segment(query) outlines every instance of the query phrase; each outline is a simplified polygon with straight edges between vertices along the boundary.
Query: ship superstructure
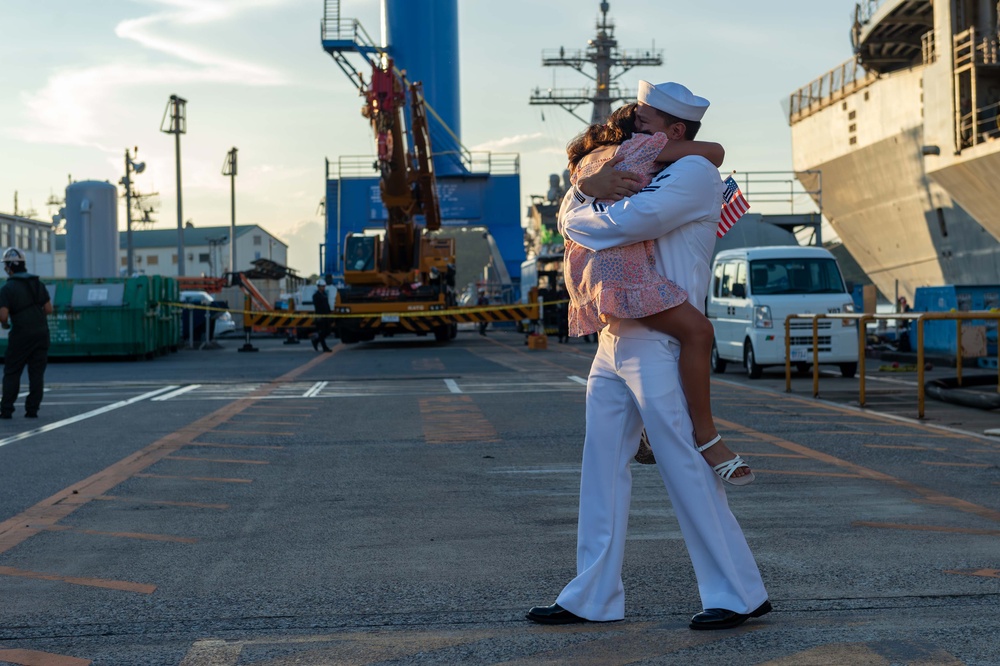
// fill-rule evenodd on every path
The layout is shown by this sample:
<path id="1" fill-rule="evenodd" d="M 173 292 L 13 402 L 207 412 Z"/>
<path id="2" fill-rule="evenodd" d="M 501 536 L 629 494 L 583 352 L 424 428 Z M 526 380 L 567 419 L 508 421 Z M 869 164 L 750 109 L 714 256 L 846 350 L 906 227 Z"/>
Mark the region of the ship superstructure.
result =
<path id="1" fill-rule="evenodd" d="M 855 57 L 790 95 L 789 115 L 795 171 L 820 171 L 823 185 L 823 212 L 849 252 L 884 295 L 914 297 L 915 288 L 928 284 L 1000 284 L 1000 127 L 997 122 L 1000 105 L 1000 68 L 997 56 L 997 3 L 980 0 L 870 0 L 857 4 L 852 36 Z M 817 175 L 803 173 L 798 177 L 809 191 Z"/>
<path id="2" fill-rule="evenodd" d="M 542 51 L 542 65 L 548 67 L 570 67 L 593 81 L 593 88 L 576 89 L 535 89 L 530 96 L 530 105 L 559 105 L 586 124 L 603 123 L 618 102 L 634 100 L 635 93 L 619 86 L 617 81 L 624 73 L 637 66 L 659 66 L 663 64 L 662 49 L 620 49 L 614 34 L 614 21 L 608 17 L 609 2 L 603 0 L 600 4 L 601 17 L 597 20 L 595 36 L 589 40 L 587 48 L 568 50 L 562 46 L 557 50 Z M 574 109 L 585 104 L 593 104 L 589 121 L 576 114 Z M 594 70 L 592 74 L 588 71 L 591 66 Z"/>

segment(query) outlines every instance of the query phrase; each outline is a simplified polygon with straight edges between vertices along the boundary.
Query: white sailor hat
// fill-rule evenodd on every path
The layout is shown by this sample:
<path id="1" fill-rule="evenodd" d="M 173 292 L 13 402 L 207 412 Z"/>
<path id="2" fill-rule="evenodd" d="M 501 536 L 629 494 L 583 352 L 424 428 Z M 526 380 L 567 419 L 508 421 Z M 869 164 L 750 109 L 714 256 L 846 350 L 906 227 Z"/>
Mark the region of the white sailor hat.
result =
<path id="1" fill-rule="evenodd" d="M 709 105 L 709 101 L 705 98 L 694 95 L 689 89 L 678 83 L 670 82 L 654 85 L 644 80 L 640 80 L 638 88 L 638 101 L 681 119 L 691 121 L 701 121 Z"/>

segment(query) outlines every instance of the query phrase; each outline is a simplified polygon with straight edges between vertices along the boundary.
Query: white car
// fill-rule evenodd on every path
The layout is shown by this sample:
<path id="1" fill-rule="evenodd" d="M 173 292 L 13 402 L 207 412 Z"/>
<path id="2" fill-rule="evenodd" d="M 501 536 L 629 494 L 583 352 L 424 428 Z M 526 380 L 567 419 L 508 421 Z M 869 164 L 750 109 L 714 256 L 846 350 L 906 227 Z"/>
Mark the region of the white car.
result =
<path id="1" fill-rule="evenodd" d="M 213 339 L 235 331 L 236 327 L 235 322 L 230 312 L 226 311 L 221 313 L 212 312 L 213 317 L 212 335 Z M 180 291 L 180 302 L 202 305 L 211 307 L 215 302 L 214 298 L 207 291 Z M 194 320 L 195 337 L 200 340 L 204 332 L 204 314 L 199 317 L 198 312 L 207 312 L 195 310 Z M 187 329 L 189 320 L 186 313 L 182 319 L 183 335 L 185 339 L 190 335 Z"/>

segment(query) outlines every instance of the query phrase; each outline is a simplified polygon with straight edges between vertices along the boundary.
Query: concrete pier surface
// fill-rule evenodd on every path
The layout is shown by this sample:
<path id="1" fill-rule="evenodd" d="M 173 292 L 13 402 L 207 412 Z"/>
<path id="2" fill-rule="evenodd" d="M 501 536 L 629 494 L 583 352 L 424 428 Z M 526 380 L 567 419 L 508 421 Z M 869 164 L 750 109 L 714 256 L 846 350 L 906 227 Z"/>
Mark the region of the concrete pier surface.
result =
<path id="1" fill-rule="evenodd" d="M 23 418 L 23 408 L 0 426 L 0 664 L 228 666 L 307 664 L 555 664 L 986 665 L 1000 661 L 1000 439 L 983 433 L 1000 427 L 1000 414 L 928 400 L 924 419 L 918 421 L 915 373 L 868 370 L 868 409 L 858 409 L 858 380 L 824 372 L 814 399 L 811 375 L 796 375 L 789 394 L 777 369 L 752 382 L 737 367 L 713 378 L 713 412 L 729 445 L 749 460 L 758 478 L 751 486 L 726 491 L 763 573 L 775 612 L 728 631 L 691 632 L 687 622 L 701 607 L 692 569 L 665 491 L 654 467 L 636 465 L 625 566 L 626 620 L 548 628 L 523 619 L 529 606 L 550 604 L 575 571 L 576 522 L 586 376 L 595 346 L 578 341 L 529 350 L 517 332 L 490 330 L 485 337 L 465 330 L 450 344 L 412 337 L 335 347 L 329 355 L 273 339 L 254 339 L 259 353 L 236 353 L 243 340 L 221 341 L 223 349 L 180 352 L 149 361 L 51 363 L 39 420 Z"/>

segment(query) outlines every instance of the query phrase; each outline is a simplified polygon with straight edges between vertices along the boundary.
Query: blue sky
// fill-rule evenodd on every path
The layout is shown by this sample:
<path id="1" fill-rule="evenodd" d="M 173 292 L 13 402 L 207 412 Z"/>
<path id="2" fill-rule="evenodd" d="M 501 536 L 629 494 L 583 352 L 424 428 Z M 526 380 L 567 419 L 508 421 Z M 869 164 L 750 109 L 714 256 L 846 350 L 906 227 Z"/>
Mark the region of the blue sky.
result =
<path id="1" fill-rule="evenodd" d="M 17 190 L 20 209 L 33 209 L 48 220 L 47 198 L 62 195 L 68 179 L 118 181 L 123 175 L 124 148 L 136 146 L 148 169 L 134 179 L 140 191 L 160 193 L 156 228 L 176 227 L 173 137 L 158 130 L 170 94 L 188 99 L 188 133 L 182 137 L 184 218 L 201 227 L 229 223 L 229 180 L 220 173 L 227 150 L 238 146 L 237 223 L 258 223 L 291 244 L 290 264 L 305 274 L 315 272 L 323 222 L 317 208 L 324 193 L 324 157 L 374 154 L 372 136 L 360 112 L 362 100 L 319 43 L 324 0 L 6 0 L 0 4 L 0 169 L 0 211 L 12 213 Z M 700 137 L 722 142 L 727 148 L 726 168 L 742 171 L 790 171 L 791 142 L 781 103 L 790 93 L 851 57 L 849 31 L 855 3 L 851 0 L 761 0 L 723 5 L 672 0 L 610 0 L 620 48 L 662 48 L 664 66 L 627 71 L 619 83 L 634 90 L 639 79 L 680 81 L 713 102 Z M 523 202 L 546 191 L 548 174 L 563 171 L 566 143 L 584 125 L 557 107 L 529 106 L 528 98 L 533 87 L 584 88 L 590 81 L 570 69 L 541 67 L 542 49 L 584 49 L 599 15 L 598 0 L 459 0 L 463 144 L 471 149 L 521 153 Z M 379 36 L 379 0 L 342 0 L 342 16 L 360 19 L 370 34 Z"/>

